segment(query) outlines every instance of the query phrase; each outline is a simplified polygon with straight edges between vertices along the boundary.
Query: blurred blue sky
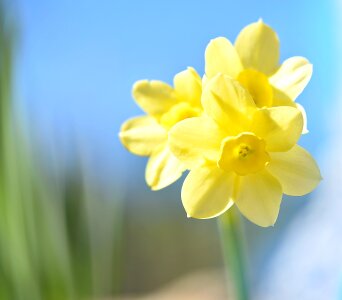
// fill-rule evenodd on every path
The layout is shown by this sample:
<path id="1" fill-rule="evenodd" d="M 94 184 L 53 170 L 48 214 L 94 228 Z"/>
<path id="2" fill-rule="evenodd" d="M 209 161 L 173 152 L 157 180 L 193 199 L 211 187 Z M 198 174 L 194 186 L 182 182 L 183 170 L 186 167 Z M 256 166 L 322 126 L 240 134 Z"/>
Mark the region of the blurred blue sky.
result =
<path id="1" fill-rule="evenodd" d="M 119 143 L 117 136 L 121 123 L 126 119 L 142 113 L 131 98 L 131 87 L 134 81 L 145 78 L 162 80 L 171 83 L 174 74 L 189 66 L 193 66 L 202 74 L 204 70 L 204 51 L 209 40 L 218 36 L 225 36 L 233 40 L 244 26 L 261 18 L 278 32 L 281 42 L 281 60 L 296 55 L 306 56 L 314 65 L 314 76 L 308 87 L 298 101 L 305 106 L 308 114 L 310 134 L 302 138 L 302 143 L 315 153 L 319 152 L 317 140 L 325 141 L 329 109 L 335 100 L 337 47 L 334 39 L 339 32 L 336 28 L 336 9 L 334 1 L 300 1 L 296 0 L 280 1 L 251 0 L 233 1 L 187 1 L 175 0 L 171 1 L 69 0 L 16 0 L 21 34 L 19 46 L 17 82 L 19 88 L 17 94 L 44 132 L 45 138 L 56 139 L 68 132 L 73 133 L 77 132 L 84 143 L 83 147 L 114 172 L 124 171 L 131 164 L 144 165 L 144 160 L 127 153 Z M 143 181 L 142 173 L 133 175 Z"/>

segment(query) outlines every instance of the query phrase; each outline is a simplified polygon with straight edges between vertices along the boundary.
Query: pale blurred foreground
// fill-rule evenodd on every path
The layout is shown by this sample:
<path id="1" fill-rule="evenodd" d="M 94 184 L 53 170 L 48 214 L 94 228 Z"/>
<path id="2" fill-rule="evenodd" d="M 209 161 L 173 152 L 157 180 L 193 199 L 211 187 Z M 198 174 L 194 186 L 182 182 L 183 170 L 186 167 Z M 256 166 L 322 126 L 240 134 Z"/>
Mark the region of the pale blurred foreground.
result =
<path id="1" fill-rule="evenodd" d="M 176 300 L 226 300 L 233 299 L 232 294 L 227 294 L 231 289 L 226 284 L 224 272 L 219 270 L 209 270 L 207 271 L 203 271 L 192 273 L 177 279 L 165 285 L 161 288 L 149 294 L 141 296 L 122 297 L 116 298 L 106 298 L 101 300 Z"/>

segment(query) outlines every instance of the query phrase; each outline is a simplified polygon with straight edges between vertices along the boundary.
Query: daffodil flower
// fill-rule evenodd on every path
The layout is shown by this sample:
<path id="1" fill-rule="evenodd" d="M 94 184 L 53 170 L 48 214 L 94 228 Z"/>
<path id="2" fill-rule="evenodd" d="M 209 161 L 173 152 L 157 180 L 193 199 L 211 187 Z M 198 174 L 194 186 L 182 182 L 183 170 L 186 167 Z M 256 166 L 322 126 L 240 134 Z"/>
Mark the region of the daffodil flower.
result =
<path id="1" fill-rule="evenodd" d="M 184 164 L 177 159 L 171 152 L 168 145 L 168 131 L 178 122 L 184 119 L 201 115 L 202 111 L 201 100 L 200 102 L 202 89 L 201 82 L 201 78 L 193 68 L 190 68 L 175 75 L 174 80 L 174 88 L 164 82 L 143 80 L 139 81 L 134 84 L 132 94 L 136 102 L 147 115 L 136 117 L 125 122 L 122 126 L 119 136 L 123 144 L 128 150 L 137 155 L 145 156 L 149 156 L 145 174 L 146 181 L 152 190 L 159 190 L 175 182 L 182 174 L 185 169 Z"/>
<path id="2" fill-rule="evenodd" d="M 175 155 L 191 170 L 182 186 L 182 202 L 189 217 L 203 219 L 215 217 L 223 213 L 235 204 L 244 216 L 254 223 L 264 227 L 273 225 L 277 218 L 283 193 L 289 195 L 297 196 L 309 193 L 316 187 L 321 179 L 320 172 L 314 160 L 308 152 L 296 144 L 301 135 L 303 124 L 303 117 L 298 109 L 290 106 L 268 107 L 259 108 L 247 90 L 237 81 L 223 74 L 219 74 L 207 82 L 202 95 L 202 103 L 205 113 L 201 116 L 188 119 L 178 123 L 169 133 L 169 139 L 170 147 Z"/>
<path id="3" fill-rule="evenodd" d="M 205 66 L 206 78 L 210 79 L 219 73 L 226 74 L 239 81 L 249 92 L 258 107 L 287 106 L 296 106 L 302 112 L 304 120 L 304 126 L 303 133 L 307 133 L 306 118 L 305 111 L 301 105 L 294 102 L 310 80 L 312 73 L 312 66 L 306 58 L 297 56 L 287 59 L 279 66 L 280 49 L 278 36 L 270 27 L 259 20 L 258 22 L 250 24 L 243 29 L 238 36 L 235 42 L 235 46 L 227 39 L 223 37 L 219 37 L 211 40 L 206 49 L 205 56 Z"/>

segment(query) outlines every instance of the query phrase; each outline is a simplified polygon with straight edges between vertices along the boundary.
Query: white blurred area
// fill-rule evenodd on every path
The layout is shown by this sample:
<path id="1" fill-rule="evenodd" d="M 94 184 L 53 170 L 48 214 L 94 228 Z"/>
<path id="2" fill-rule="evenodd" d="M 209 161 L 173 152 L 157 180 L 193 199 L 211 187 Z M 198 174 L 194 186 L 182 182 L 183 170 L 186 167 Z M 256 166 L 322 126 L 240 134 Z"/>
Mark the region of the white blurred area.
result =
<path id="1" fill-rule="evenodd" d="M 342 117 L 342 91 L 341 86 L 338 82 L 342 82 L 342 62 L 340 58 L 336 63 L 338 77 L 335 93 L 336 101 L 326 101 L 332 103 L 338 103 L 333 107 L 326 108 L 331 117 L 328 126 L 328 142 L 321 145 L 318 158 L 323 178 L 319 188 L 314 192 L 309 204 L 298 214 L 284 232 L 272 256 L 264 267 L 260 283 L 256 288 L 253 299 L 260 300 L 286 300 L 290 299 L 311 300 L 329 300 L 342 299 Z M 341 54 L 342 52 L 342 33 L 340 29 L 342 25 L 342 1 L 336 0 L 339 15 L 337 19 L 338 25 L 336 31 L 336 43 Z M 315 101 L 325 101 L 325 99 L 315 99 Z"/>

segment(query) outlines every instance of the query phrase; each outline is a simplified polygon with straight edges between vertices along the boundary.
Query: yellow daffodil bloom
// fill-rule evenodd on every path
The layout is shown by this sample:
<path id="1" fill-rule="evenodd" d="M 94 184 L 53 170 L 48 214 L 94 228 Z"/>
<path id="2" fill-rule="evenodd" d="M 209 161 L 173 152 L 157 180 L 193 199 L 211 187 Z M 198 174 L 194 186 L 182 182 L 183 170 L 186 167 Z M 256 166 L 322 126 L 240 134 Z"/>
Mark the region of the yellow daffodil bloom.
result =
<path id="1" fill-rule="evenodd" d="M 205 66 L 206 78 L 209 79 L 220 73 L 225 74 L 239 81 L 249 92 L 258 107 L 287 106 L 295 106 L 302 111 L 304 119 L 304 128 L 303 133 L 307 133 L 306 124 L 306 115 L 302 105 L 293 102 L 303 90 L 310 80 L 312 73 L 312 66 L 306 58 L 297 56 L 287 59 L 279 66 L 280 49 L 278 36 L 270 27 L 259 20 L 258 22 L 250 24 L 243 29 L 238 36 L 233 46 L 227 38 L 221 37 L 211 40 L 206 49 L 205 56 Z"/>
<path id="2" fill-rule="evenodd" d="M 125 122 L 122 126 L 119 136 L 123 144 L 128 150 L 137 155 L 145 156 L 149 156 L 145 175 L 147 184 L 154 190 L 159 190 L 175 182 L 182 174 L 185 169 L 184 164 L 179 161 L 170 151 L 168 144 L 168 131 L 178 122 L 184 119 L 201 115 L 202 111 L 201 100 L 200 102 L 202 89 L 200 77 L 193 68 L 190 68 L 177 74 L 174 78 L 174 88 L 164 82 L 143 80 L 139 81 L 134 84 L 132 94 L 136 102 L 147 115 L 133 118 Z"/>
<path id="3" fill-rule="evenodd" d="M 191 170 L 183 185 L 182 192 L 182 202 L 189 217 L 204 219 L 215 217 L 225 212 L 235 203 L 243 215 L 253 222 L 264 227 L 273 225 L 277 218 L 283 193 L 288 195 L 299 196 L 311 192 L 318 184 L 321 179 L 320 172 L 314 160 L 308 152 L 296 144 L 302 132 L 303 122 L 303 116 L 297 108 L 288 106 L 270 107 L 259 108 L 248 91 L 237 81 L 226 75 L 219 74 L 207 82 L 203 90 L 202 103 L 205 112 L 202 116 L 187 119 L 176 124 L 169 133 L 170 148 L 177 157 Z"/>

